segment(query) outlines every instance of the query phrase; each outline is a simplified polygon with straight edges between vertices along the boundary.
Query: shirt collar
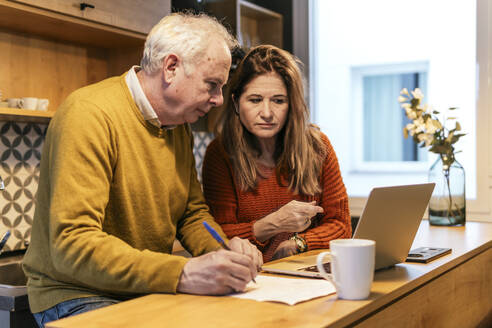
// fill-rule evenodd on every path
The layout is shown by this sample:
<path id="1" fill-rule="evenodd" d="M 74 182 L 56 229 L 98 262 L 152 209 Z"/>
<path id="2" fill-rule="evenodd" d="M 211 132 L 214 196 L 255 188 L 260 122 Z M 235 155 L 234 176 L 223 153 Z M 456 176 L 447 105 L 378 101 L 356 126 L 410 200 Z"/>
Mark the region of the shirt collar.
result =
<path id="1" fill-rule="evenodd" d="M 141 70 L 140 66 L 134 65 L 128 72 L 125 77 L 125 80 L 128 87 L 131 95 L 136 104 L 143 116 L 146 121 L 157 127 L 167 129 L 172 129 L 176 127 L 175 125 L 170 125 L 164 126 L 160 121 L 152 106 L 148 100 L 141 86 L 136 73 Z"/>

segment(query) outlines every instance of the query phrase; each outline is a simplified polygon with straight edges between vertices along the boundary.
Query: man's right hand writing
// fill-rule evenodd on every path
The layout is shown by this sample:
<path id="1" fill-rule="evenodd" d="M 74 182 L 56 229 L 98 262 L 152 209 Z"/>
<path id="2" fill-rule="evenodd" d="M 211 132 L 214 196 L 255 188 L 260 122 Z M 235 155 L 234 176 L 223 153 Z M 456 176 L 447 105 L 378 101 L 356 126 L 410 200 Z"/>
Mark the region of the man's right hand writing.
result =
<path id="1" fill-rule="evenodd" d="M 202 295 L 222 295 L 234 292 L 244 291 L 247 284 L 254 278 L 250 268 L 257 265 L 251 263 L 252 260 L 250 256 L 231 251 L 224 250 L 220 250 L 190 259 L 184 267 L 177 288 L 177 292 Z"/>

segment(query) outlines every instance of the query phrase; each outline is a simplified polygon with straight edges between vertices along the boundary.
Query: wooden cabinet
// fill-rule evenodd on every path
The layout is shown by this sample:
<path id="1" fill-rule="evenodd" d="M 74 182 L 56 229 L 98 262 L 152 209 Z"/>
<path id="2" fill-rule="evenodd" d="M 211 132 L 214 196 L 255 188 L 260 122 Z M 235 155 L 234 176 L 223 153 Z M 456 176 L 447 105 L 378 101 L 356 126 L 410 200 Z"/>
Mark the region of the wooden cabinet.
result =
<path id="1" fill-rule="evenodd" d="M 169 13 L 169 1 L 165 0 L 88 0 L 84 1 L 66 0 L 17 0 L 12 2 L 23 3 L 32 6 L 80 18 L 91 21 L 109 25 L 124 29 L 147 34 L 150 30 L 161 18 Z"/>
<path id="2" fill-rule="evenodd" d="M 244 48 L 249 48 L 261 44 L 271 44 L 283 48 L 283 16 L 276 12 L 265 8 L 248 1 L 242 0 L 219 0 L 207 2 L 205 6 L 208 12 L 221 19 L 236 33 L 238 40 Z"/>
<path id="3" fill-rule="evenodd" d="M 12 1 L 0 0 L 0 64 L 0 89 L 4 98 L 36 97 L 49 99 L 50 103 L 48 112 L 42 112 L 0 108 L 0 120 L 14 120 L 46 122 L 67 95 L 76 89 L 111 76 L 122 74 L 133 65 L 139 64 L 146 36 L 144 29 L 148 29 L 163 16 L 170 13 L 170 0 L 134 1 L 99 1 L 113 4 L 117 2 L 121 5 L 120 12 L 134 11 L 137 18 L 140 9 L 144 12 L 151 10 L 150 3 L 156 4 L 154 20 L 148 27 L 121 24 L 124 18 L 118 20 L 114 17 L 112 24 L 103 23 L 99 20 L 62 13 L 60 9 L 41 7 L 42 3 L 73 3 L 69 0 L 51 1 L 34 0 L 30 1 Z M 141 3 L 137 10 L 135 6 L 123 7 L 131 3 Z M 37 2 L 37 6 L 31 5 Z"/>

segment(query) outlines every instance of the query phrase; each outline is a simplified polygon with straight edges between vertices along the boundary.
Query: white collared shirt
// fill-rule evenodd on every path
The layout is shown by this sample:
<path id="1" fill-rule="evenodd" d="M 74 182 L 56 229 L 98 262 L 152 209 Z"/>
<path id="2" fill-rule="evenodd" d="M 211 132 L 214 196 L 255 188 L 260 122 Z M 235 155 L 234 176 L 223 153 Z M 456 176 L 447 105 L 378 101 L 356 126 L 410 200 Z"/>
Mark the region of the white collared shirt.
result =
<path id="1" fill-rule="evenodd" d="M 141 66 L 134 65 L 128 72 L 125 77 L 125 80 L 128 87 L 131 95 L 142 114 L 145 120 L 155 126 L 160 128 L 171 129 L 175 127 L 175 125 L 171 126 L 163 126 L 158 117 L 152 106 L 148 100 L 143 90 L 137 77 L 136 73 L 141 70 Z"/>

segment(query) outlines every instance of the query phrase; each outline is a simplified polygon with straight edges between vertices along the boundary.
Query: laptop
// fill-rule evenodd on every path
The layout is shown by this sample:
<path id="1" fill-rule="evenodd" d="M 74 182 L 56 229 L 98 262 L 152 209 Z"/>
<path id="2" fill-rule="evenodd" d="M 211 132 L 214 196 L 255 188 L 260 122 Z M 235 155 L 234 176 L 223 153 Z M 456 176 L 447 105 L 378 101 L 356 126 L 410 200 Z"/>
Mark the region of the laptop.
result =
<path id="1" fill-rule="evenodd" d="M 370 193 L 352 238 L 376 240 L 376 250 L 375 269 L 377 270 L 393 266 L 398 263 L 404 262 L 407 257 L 434 188 L 435 183 L 382 187 L 374 188 Z M 316 266 L 317 254 L 303 257 L 294 257 L 278 263 L 267 263 L 263 265 L 263 271 L 267 272 L 310 277 L 321 277 Z M 324 264 L 326 271 L 330 272 L 330 257 L 326 255 Z"/>

